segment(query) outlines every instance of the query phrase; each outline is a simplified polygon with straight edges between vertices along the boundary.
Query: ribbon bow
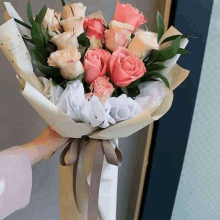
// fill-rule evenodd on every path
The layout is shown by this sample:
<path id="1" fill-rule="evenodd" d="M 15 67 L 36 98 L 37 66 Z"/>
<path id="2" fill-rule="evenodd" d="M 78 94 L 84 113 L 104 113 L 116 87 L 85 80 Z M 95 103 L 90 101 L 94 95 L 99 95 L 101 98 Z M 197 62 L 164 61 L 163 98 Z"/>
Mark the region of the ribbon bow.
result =
<path id="1" fill-rule="evenodd" d="M 63 166 L 70 166 L 75 164 L 73 171 L 73 192 L 77 207 L 79 212 L 83 213 L 84 208 L 88 201 L 88 215 L 87 220 L 97 220 L 99 215 L 98 207 L 99 189 L 104 158 L 105 156 L 107 163 L 117 166 L 120 166 L 122 162 L 122 155 L 115 140 L 102 140 L 90 139 L 86 137 L 82 137 L 81 139 L 73 139 L 67 142 L 64 149 L 60 155 L 60 164 Z M 94 143 L 96 148 L 95 155 L 93 165 L 91 173 L 90 183 L 88 182 L 87 177 L 84 173 L 83 164 L 83 150 L 85 146 L 89 147 Z"/>

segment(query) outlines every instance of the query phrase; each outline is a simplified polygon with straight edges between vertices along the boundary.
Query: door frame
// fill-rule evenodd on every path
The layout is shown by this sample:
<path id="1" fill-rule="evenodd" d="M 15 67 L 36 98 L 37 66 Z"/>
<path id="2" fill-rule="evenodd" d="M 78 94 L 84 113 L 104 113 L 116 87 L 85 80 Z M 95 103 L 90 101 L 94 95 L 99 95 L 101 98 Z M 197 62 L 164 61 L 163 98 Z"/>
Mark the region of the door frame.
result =
<path id="1" fill-rule="evenodd" d="M 169 26 L 173 25 L 181 32 L 192 36 L 199 37 L 196 39 L 191 39 L 187 47 L 191 54 L 180 58 L 179 64 L 192 71 L 189 76 L 174 92 L 175 97 L 172 108 L 170 110 L 162 119 L 154 123 L 154 128 L 149 159 L 149 166 L 147 170 L 139 220 L 153 220 L 157 219 L 170 220 L 171 218 L 183 164 L 191 126 L 202 68 L 210 21 L 213 3 L 213 0 L 172 0 Z"/>
<path id="2" fill-rule="evenodd" d="M 148 126 L 147 140 L 144 156 L 144 160 L 143 162 L 141 175 L 140 180 L 138 195 L 136 204 L 135 211 L 134 220 L 138 220 L 140 215 L 142 199 L 144 191 L 145 180 L 147 172 L 149 161 L 149 155 L 151 147 L 152 139 L 154 128 L 154 122 Z M 165 28 L 165 32 L 168 29 L 170 17 L 171 6 L 172 0 L 156 0 L 155 3 L 155 11 L 159 11 L 162 15 L 164 19 Z"/>

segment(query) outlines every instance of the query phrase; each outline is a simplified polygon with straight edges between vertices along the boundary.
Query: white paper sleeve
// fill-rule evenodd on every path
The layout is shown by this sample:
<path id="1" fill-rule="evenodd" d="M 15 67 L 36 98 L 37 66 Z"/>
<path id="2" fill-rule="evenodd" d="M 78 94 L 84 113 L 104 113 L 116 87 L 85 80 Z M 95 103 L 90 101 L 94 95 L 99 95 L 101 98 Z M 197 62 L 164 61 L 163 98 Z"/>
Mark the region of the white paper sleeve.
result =
<path id="1" fill-rule="evenodd" d="M 0 47 L 3 52 L 19 76 L 29 83 L 40 92 L 43 93 L 43 86 L 36 76 L 33 71 L 33 67 L 31 62 L 31 58 L 28 50 L 23 40 L 14 20 L 15 19 L 11 19 L 8 21 L 0 26 Z"/>

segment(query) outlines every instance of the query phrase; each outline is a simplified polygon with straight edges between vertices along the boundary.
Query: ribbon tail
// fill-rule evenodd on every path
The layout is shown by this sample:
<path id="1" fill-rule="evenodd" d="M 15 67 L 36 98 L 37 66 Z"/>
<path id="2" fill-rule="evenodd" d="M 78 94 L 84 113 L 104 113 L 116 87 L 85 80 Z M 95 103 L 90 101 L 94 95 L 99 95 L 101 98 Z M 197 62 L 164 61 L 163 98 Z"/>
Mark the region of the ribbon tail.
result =
<path id="1" fill-rule="evenodd" d="M 79 155 L 76 164 L 73 169 L 73 188 L 74 196 L 77 208 L 80 213 L 83 213 L 85 207 L 86 207 L 88 200 L 89 190 L 89 186 L 87 182 L 87 177 L 84 170 L 83 157 L 83 153 L 82 151 L 84 147 L 87 143 L 84 139 L 81 139 L 79 142 Z"/>
<path id="2" fill-rule="evenodd" d="M 86 220 L 97 220 L 99 215 L 98 207 L 99 189 L 101 177 L 102 170 L 104 159 L 104 153 L 101 141 L 97 141 L 97 145 L 96 149 L 95 158 L 93 166 L 91 175 L 91 179 L 89 189 L 88 208 L 88 219 Z"/>

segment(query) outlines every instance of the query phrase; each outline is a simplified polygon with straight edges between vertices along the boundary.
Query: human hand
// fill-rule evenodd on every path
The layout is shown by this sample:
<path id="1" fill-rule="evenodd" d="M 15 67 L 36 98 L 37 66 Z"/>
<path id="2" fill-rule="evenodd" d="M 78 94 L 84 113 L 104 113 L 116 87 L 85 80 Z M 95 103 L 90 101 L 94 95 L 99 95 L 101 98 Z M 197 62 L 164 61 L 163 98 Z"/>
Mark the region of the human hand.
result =
<path id="1" fill-rule="evenodd" d="M 50 126 L 47 126 L 41 134 L 35 139 L 27 144 L 21 146 L 27 150 L 28 149 L 30 153 L 29 154 L 30 161 L 32 165 L 36 163 L 41 160 L 46 160 L 50 158 L 53 154 L 67 142 L 69 138 L 66 138 L 61 136 L 56 132 L 53 130 L 52 130 Z"/>

